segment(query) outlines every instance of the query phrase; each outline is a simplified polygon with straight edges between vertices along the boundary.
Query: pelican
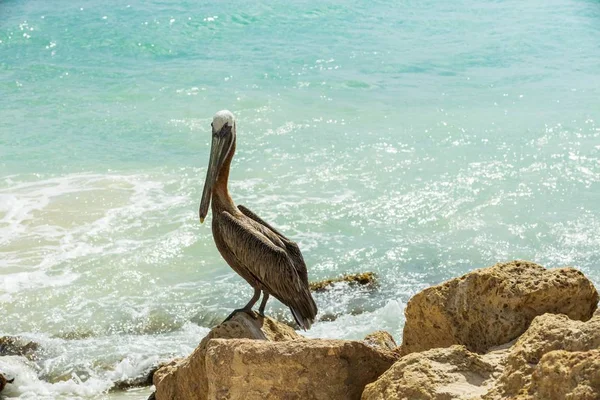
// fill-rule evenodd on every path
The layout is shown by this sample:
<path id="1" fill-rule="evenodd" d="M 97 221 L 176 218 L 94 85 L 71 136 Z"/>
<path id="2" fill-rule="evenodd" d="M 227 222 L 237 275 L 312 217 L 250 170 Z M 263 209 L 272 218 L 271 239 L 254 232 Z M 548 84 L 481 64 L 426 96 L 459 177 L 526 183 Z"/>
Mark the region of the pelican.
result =
<path id="1" fill-rule="evenodd" d="M 236 148 L 236 124 L 234 115 L 230 111 L 224 110 L 214 114 L 212 125 L 212 143 L 205 183 L 199 209 L 200 222 L 203 223 L 207 215 L 209 206 L 212 202 L 212 229 L 213 237 L 219 252 L 232 269 L 253 287 L 254 293 L 251 299 L 243 308 L 234 310 L 225 321 L 229 319 L 236 313 L 241 311 L 253 316 L 252 308 L 260 298 L 261 292 L 263 296 L 259 308 L 259 314 L 264 317 L 264 310 L 269 297 L 273 296 L 289 308 L 298 325 L 305 330 L 310 329 L 317 313 L 317 307 L 311 295 L 309 288 L 307 270 L 303 257 L 297 244 L 286 237 L 247 208 L 241 205 L 236 207 L 228 191 L 228 180 L 231 162 Z"/>

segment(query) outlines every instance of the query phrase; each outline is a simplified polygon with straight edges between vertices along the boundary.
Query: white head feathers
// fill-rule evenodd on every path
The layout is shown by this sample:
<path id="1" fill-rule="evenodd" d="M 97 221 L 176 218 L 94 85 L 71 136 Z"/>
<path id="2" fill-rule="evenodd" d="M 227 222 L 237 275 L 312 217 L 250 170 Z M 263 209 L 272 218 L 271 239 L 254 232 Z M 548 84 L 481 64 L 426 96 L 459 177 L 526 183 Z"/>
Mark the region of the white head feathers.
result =
<path id="1" fill-rule="evenodd" d="M 214 133 L 220 131 L 225 124 L 230 125 L 228 126 L 233 127 L 235 120 L 234 114 L 227 110 L 221 110 L 214 115 L 212 124 Z"/>

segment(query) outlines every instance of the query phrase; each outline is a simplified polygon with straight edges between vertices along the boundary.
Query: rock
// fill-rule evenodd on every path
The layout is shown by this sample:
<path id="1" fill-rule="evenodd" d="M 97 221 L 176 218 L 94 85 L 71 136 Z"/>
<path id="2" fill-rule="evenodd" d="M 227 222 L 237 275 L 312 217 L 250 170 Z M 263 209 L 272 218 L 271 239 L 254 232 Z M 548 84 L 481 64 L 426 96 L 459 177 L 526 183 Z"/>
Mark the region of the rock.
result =
<path id="1" fill-rule="evenodd" d="M 167 373 L 172 367 L 183 360 L 183 358 L 177 358 L 168 362 L 161 362 L 151 367 L 148 371 L 137 377 L 131 378 L 129 379 L 116 381 L 110 391 L 124 391 L 133 388 L 152 386 L 154 379 L 162 379 L 163 375 Z"/>
<path id="2" fill-rule="evenodd" d="M 501 371 L 501 358 L 485 357 L 469 351 L 463 346 L 456 345 L 451 347 L 433 349 L 418 353 L 409 354 L 398 361 L 375 382 L 367 385 L 362 395 L 362 400 L 399 400 L 403 399 L 418 400 L 442 400 L 475 398 L 484 394 L 488 391 Z"/>
<path id="3" fill-rule="evenodd" d="M 14 378 L 12 379 L 6 379 L 6 377 L 2 374 L 0 372 L 0 392 L 2 392 L 5 387 L 7 383 L 12 383 L 14 382 Z"/>
<path id="4" fill-rule="evenodd" d="M 0 356 L 22 356 L 28 358 L 29 360 L 33 360 L 37 357 L 35 352 L 39 349 L 39 345 L 36 343 L 17 336 L 5 336 L 0 338 Z"/>
<path id="5" fill-rule="evenodd" d="M 153 382 L 153 377 L 156 372 L 161 368 L 168 364 L 163 364 L 152 368 L 141 376 L 136 377 L 128 379 L 116 381 L 110 391 L 124 391 L 133 388 L 152 386 Z"/>
<path id="6" fill-rule="evenodd" d="M 386 351 L 395 351 L 398 347 L 392 335 L 385 331 L 376 331 L 366 336 L 364 340 L 365 343 L 373 347 Z"/>
<path id="7" fill-rule="evenodd" d="M 163 378 L 173 372 L 179 364 L 185 360 L 185 358 L 176 358 L 168 362 L 163 364 L 153 373 L 152 378 L 152 382 L 155 386 L 156 383 L 162 381 Z"/>
<path id="8" fill-rule="evenodd" d="M 376 283 L 376 277 L 374 273 L 370 272 L 364 272 L 366 273 L 352 274 L 345 275 L 340 278 L 329 279 L 321 281 L 315 282 L 310 282 L 310 290 L 319 292 L 320 291 L 324 291 L 335 283 L 345 282 L 352 286 L 355 285 L 370 286 L 374 286 Z"/>
<path id="9" fill-rule="evenodd" d="M 533 400 L 537 399 L 556 400 L 562 399 L 593 400 L 600 400 L 600 349 L 583 352 L 552 351 L 544 355 L 533 373 L 531 385 L 526 396 L 522 396 L 523 399 Z"/>
<path id="10" fill-rule="evenodd" d="M 484 398 L 489 400 L 502 399 L 519 395 L 521 399 L 554 398 L 569 398 L 567 397 L 545 397 L 537 394 L 542 393 L 549 393 L 560 387 L 564 390 L 571 390 L 575 391 L 580 383 L 585 386 L 583 376 L 587 373 L 589 380 L 589 387 L 594 388 L 593 380 L 596 379 L 596 399 L 600 398 L 599 363 L 586 363 L 581 361 L 582 354 L 597 354 L 596 350 L 600 349 L 600 316 L 595 316 L 587 322 L 575 321 L 564 315 L 545 314 L 534 319 L 529 329 L 519 338 L 511 349 L 506 362 L 506 367 L 498 382 L 497 387 Z M 576 368 L 597 367 L 595 371 L 591 369 L 577 372 Z M 581 398 L 576 396 L 571 398 L 576 399 Z"/>
<path id="11" fill-rule="evenodd" d="M 345 400 L 360 399 L 365 385 L 374 381 L 398 359 L 392 353 L 379 351 L 359 341 L 309 339 L 281 342 L 213 339 L 208 344 L 206 352 L 206 371 L 208 378 L 208 400 L 275 400 L 286 399 Z"/>
<path id="12" fill-rule="evenodd" d="M 403 337 L 402 355 L 438 347 L 448 347 L 455 344 L 465 345 L 471 351 L 482 353 L 491 347 L 503 344 L 516 338 L 524 332 L 535 317 L 545 313 L 561 313 L 578 320 L 588 320 L 597 308 L 598 293 L 590 281 L 579 271 L 573 268 L 547 269 L 528 261 L 512 261 L 487 268 L 476 270 L 463 276 L 424 290 L 410 299 L 405 312 L 406 318 Z"/>
<path id="13" fill-rule="evenodd" d="M 207 399 L 208 385 L 205 364 L 206 347 L 211 339 L 220 338 L 227 339 L 240 338 L 271 341 L 287 341 L 296 340 L 302 338 L 293 329 L 269 318 L 258 317 L 255 319 L 244 313 L 237 313 L 232 319 L 212 329 L 190 356 L 180 360 L 176 360 L 161 368 L 154 374 L 153 382 L 156 387 L 156 400 L 170 400 L 174 399 L 181 400 L 195 399 L 202 400 Z"/>

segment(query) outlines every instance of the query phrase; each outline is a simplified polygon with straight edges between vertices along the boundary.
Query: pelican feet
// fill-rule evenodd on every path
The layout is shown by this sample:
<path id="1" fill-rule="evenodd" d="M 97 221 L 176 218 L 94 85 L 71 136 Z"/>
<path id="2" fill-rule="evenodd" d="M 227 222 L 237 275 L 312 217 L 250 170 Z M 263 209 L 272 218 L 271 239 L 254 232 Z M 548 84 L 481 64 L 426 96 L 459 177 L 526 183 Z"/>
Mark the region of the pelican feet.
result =
<path id="1" fill-rule="evenodd" d="M 235 314 L 239 312 L 243 312 L 247 314 L 254 319 L 256 319 L 258 318 L 256 312 L 253 311 L 252 308 L 239 308 L 241 309 L 236 309 L 232 311 L 232 313 L 221 323 L 224 323 L 230 320 Z"/>
<path id="2" fill-rule="evenodd" d="M 257 288 L 254 288 L 254 292 L 253 296 L 247 304 L 243 308 L 239 309 L 235 309 L 222 323 L 229 321 L 237 312 L 244 312 L 254 319 L 257 319 L 257 315 L 252 309 L 260 297 L 261 293 L 261 290 Z M 260 309 L 260 314 L 264 317 L 263 313 L 264 311 L 264 307 L 266 304 L 266 300 L 263 296 L 263 301 L 261 302 Z M 268 298 L 268 294 L 265 293 L 267 298 Z"/>

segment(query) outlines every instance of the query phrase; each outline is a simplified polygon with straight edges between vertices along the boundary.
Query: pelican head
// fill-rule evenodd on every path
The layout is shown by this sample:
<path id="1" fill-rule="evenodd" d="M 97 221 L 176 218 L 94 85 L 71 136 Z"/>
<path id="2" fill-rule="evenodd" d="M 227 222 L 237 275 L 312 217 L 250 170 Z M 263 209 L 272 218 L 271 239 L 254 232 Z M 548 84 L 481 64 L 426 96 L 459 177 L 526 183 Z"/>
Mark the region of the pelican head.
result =
<path id="1" fill-rule="evenodd" d="M 235 139 L 235 117 L 229 110 L 223 110 L 216 113 L 211 124 L 212 128 L 212 142 L 209 161 L 206 178 L 199 210 L 199 214 L 200 222 L 203 223 L 208 211 L 212 195 L 213 187 L 219 175 L 219 173 L 233 146 Z"/>

